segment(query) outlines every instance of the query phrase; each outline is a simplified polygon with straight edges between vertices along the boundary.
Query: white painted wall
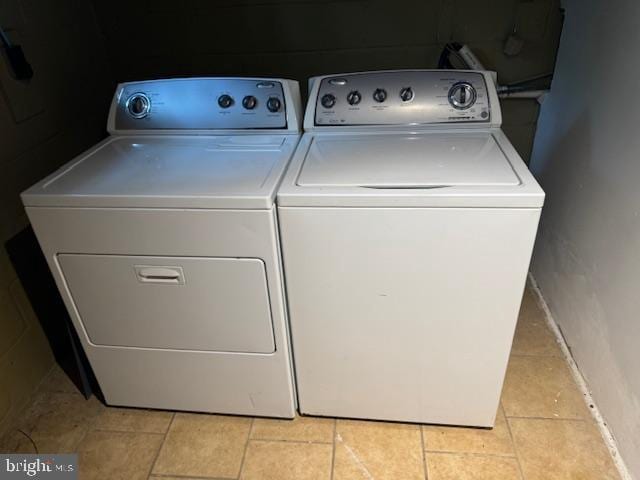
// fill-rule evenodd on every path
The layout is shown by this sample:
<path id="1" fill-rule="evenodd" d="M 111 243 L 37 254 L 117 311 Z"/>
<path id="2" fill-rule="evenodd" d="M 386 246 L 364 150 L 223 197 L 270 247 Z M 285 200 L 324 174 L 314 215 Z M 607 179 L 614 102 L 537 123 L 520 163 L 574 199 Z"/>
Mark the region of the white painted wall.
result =
<path id="1" fill-rule="evenodd" d="M 552 90 L 542 109 L 530 167 L 548 194 L 532 267 L 532 271 L 552 312 L 562 331 L 604 417 L 618 442 L 620 451 L 634 478 L 640 479 L 640 1 L 620 0 L 612 3 L 599 0 L 566 0 L 566 17 Z"/>

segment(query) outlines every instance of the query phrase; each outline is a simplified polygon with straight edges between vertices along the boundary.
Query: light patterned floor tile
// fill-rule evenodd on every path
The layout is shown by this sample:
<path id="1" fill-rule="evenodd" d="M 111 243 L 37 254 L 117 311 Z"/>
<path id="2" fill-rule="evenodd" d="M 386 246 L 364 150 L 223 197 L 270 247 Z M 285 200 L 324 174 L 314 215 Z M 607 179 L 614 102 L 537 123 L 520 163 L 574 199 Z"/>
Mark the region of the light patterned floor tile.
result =
<path id="1" fill-rule="evenodd" d="M 562 356 L 562 353 L 554 335 L 547 325 L 545 315 L 534 297 L 534 293 L 527 289 L 524 296 L 514 337 L 511 353 L 519 355 L 537 355 Z"/>
<path id="2" fill-rule="evenodd" d="M 146 433 L 104 432 L 93 431 L 86 436 L 79 447 L 79 471 L 81 480 L 144 480 L 148 477 L 154 460 L 159 450 L 163 440 L 163 435 Z"/>
<path id="3" fill-rule="evenodd" d="M 181 476 L 177 477 L 173 476 L 166 476 L 162 475 L 162 476 L 153 475 L 149 477 L 148 476 L 148 480 L 203 480 L 203 477 L 189 477 Z"/>
<path id="4" fill-rule="evenodd" d="M 505 455 L 514 455 L 513 447 L 503 411 L 499 409 L 496 419 L 496 423 L 493 429 L 485 429 L 456 427 L 422 426 L 426 451 L 479 453 Z"/>
<path id="5" fill-rule="evenodd" d="M 281 440 L 311 442 L 332 443 L 333 439 L 335 420 L 333 419 L 313 417 L 302 417 L 298 416 L 292 420 L 260 419 L 255 419 L 252 431 L 251 438 L 255 439 L 272 440 Z"/>
<path id="6" fill-rule="evenodd" d="M 334 470 L 333 480 L 369 480 L 373 477 L 377 480 L 423 480 L 425 475 L 420 427 L 415 425 L 398 424 L 392 423 L 338 420 L 336 430 Z"/>
<path id="7" fill-rule="evenodd" d="M 39 391 L 46 392 L 80 393 L 76 387 L 61 367 L 56 364 L 42 382 L 39 387 Z"/>
<path id="8" fill-rule="evenodd" d="M 326 444 L 300 443 L 273 441 L 252 440 L 249 443 L 240 480 L 329 480 L 331 476 L 332 445 Z"/>
<path id="9" fill-rule="evenodd" d="M 203 480 L 203 477 L 189 477 L 181 476 L 177 477 L 173 476 L 163 476 L 153 475 L 149 477 L 148 476 L 148 480 Z"/>
<path id="10" fill-rule="evenodd" d="M 567 418 L 572 419 L 589 417 L 589 413 L 584 402 L 583 396 L 576 386 L 569 369 L 563 358 L 555 357 L 529 356 L 511 356 L 502 393 L 502 403 L 507 417 Z"/>
<path id="11" fill-rule="evenodd" d="M 61 453 L 74 452 L 79 442 L 90 428 L 91 424 L 95 418 L 104 407 L 95 397 L 87 400 L 78 393 L 42 392 L 37 394 L 32 404 L 27 408 L 22 417 L 2 442 L 2 448 L 6 451 L 25 453 L 31 453 L 34 449 L 31 443 L 24 434 L 17 431 L 18 428 L 31 437 L 39 452 L 54 453 Z"/>
<path id="12" fill-rule="evenodd" d="M 164 444 L 153 470 L 153 474 L 234 478 L 238 476 L 251 424 L 251 418 L 198 414 L 177 413 L 170 427 Z"/>
<path id="13" fill-rule="evenodd" d="M 531 419 L 511 418 L 507 420 L 511 428 L 523 471 L 526 480 L 619 480 L 618 474 L 596 426 L 590 421 Z"/>
<path id="14" fill-rule="evenodd" d="M 107 407 L 97 417 L 93 428 L 99 430 L 122 431 L 157 433 L 166 433 L 174 413 L 168 411 L 137 409 Z"/>
<path id="15" fill-rule="evenodd" d="M 521 480 L 521 477 L 516 459 L 514 458 L 480 455 L 437 453 L 428 452 L 427 457 L 428 480 Z"/>

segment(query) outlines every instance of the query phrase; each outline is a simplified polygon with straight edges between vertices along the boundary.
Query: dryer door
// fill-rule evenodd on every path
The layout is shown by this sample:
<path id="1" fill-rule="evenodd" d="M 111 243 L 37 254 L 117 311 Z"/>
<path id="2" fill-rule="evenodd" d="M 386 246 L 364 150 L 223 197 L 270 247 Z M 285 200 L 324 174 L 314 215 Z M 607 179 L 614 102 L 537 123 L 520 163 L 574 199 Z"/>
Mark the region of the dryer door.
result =
<path id="1" fill-rule="evenodd" d="M 96 345 L 146 348 L 235 352 L 272 353 L 275 349 L 265 270 L 262 260 L 253 258 L 162 257 L 71 254 L 61 254 L 57 258 L 89 341 Z"/>

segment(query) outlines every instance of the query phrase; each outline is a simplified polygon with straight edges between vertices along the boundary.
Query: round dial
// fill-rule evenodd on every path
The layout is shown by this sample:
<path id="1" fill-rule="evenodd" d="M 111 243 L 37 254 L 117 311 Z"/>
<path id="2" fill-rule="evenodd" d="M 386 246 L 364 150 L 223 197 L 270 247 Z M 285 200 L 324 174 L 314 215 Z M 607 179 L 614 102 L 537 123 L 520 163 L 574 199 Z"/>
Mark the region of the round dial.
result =
<path id="1" fill-rule="evenodd" d="M 387 97 L 387 93 L 385 89 L 381 88 L 377 88 L 374 92 L 373 94 L 373 98 L 376 102 L 381 103 L 385 101 Z"/>
<path id="2" fill-rule="evenodd" d="M 351 105 L 357 105 L 361 102 L 362 98 L 360 92 L 354 90 L 350 92 L 347 96 L 347 102 Z"/>
<path id="3" fill-rule="evenodd" d="M 270 97 L 267 101 L 267 108 L 270 112 L 274 113 L 279 111 L 281 107 L 281 102 L 279 98 L 275 97 Z"/>
<path id="4" fill-rule="evenodd" d="M 232 106 L 234 102 L 233 98 L 229 95 L 228 94 L 224 94 L 218 97 L 218 104 L 221 108 L 225 109 L 228 108 Z"/>
<path id="5" fill-rule="evenodd" d="M 243 98 L 242 103 L 243 107 L 248 110 L 250 110 L 254 109 L 257 105 L 257 101 L 256 97 L 251 95 L 248 95 Z"/>
<path id="6" fill-rule="evenodd" d="M 130 115 L 135 118 L 138 119 L 146 117 L 150 111 L 151 105 L 150 99 L 143 93 L 135 93 L 128 97 L 126 104 L 126 108 Z"/>
<path id="7" fill-rule="evenodd" d="M 448 97 L 449 102 L 454 108 L 462 110 L 469 108 L 474 104 L 477 98 L 477 94 L 475 88 L 470 83 L 464 82 L 460 82 L 453 85 L 449 90 Z"/>
<path id="8" fill-rule="evenodd" d="M 321 103 L 324 108 L 329 109 L 333 107 L 336 103 L 336 96 L 330 93 L 326 93 L 328 94 L 324 94 L 321 98 Z"/>
<path id="9" fill-rule="evenodd" d="M 414 97 L 414 93 L 411 87 L 405 87 L 400 90 L 399 96 L 403 102 L 407 102 L 411 101 Z"/>

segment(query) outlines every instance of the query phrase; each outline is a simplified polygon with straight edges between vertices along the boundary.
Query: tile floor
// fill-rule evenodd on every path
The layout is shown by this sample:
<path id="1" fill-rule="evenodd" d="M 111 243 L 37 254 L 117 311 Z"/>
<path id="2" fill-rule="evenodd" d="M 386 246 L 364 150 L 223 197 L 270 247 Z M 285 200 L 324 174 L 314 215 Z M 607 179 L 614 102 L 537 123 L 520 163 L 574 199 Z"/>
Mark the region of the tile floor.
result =
<path id="1" fill-rule="evenodd" d="M 33 452 L 33 445 L 17 428 L 30 435 L 40 452 L 80 452 L 80 479 L 136 479 L 350 480 L 607 480 L 619 477 L 598 430 L 535 300 L 533 293 L 527 290 L 523 303 L 495 429 L 487 430 L 301 417 L 291 421 L 104 407 L 94 398 L 86 402 L 59 369 L 54 369 L 44 382 L 17 426 L 0 440 L 0 452 Z"/>

